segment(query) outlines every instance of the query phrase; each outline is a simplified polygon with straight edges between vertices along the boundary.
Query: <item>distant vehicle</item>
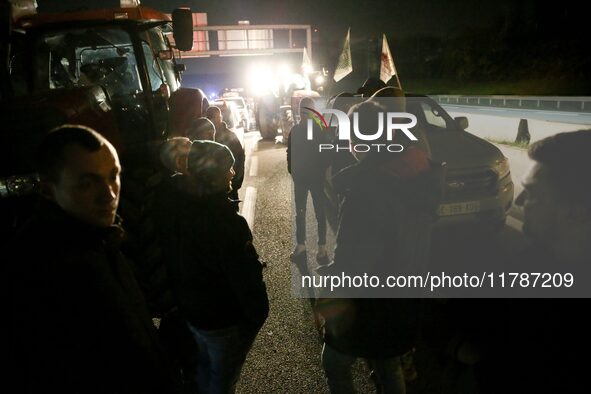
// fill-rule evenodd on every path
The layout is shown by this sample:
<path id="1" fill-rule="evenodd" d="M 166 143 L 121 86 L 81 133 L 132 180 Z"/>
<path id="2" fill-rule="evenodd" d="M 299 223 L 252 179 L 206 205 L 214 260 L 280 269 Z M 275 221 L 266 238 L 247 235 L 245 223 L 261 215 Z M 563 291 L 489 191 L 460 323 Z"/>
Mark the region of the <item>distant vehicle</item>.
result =
<path id="1" fill-rule="evenodd" d="M 245 130 L 249 130 L 251 126 L 251 121 L 250 112 L 247 105 L 246 100 L 240 96 L 238 92 L 226 92 L 222 94 L 221 99 L 235 104 L 239 112 L 240 116 L 240 120 Z"/>
<path id="2" fill-rule="evenodd" d="M 240 140 L 242 145 L 244 146 L 244 129 L 241 120 L 239 111 L 236 105 L 233 101 L 217 100 L 209 104 L 211 106 L 215 106 L 221 109 L 223 121 L 227 124 L 225 125 L 236 134 Z"/>
<path id="3" fill-rule="evenodd" d="M 465 131 L 468 126 L 468 119 L 464 117 L 453 118 L 430 97 L 408 94 L 406 111 L 416 116 L 418 125 L 410 131 L 421 129 L 422 133 L 415 134 L 424 136 L 426 148 L 430 151 L 431 159 L 437 163 L 446 163 L 443 199 L 439 205 L 437 227 L 476 221 L 491 224 L 496 227 L 503 226 L 515 195 L 508 160 L 497 147 L 485 140 Z M 329 199 L 336 205 L 337 201 L 329 179 L 326 189 Z M 341 164 L 331 170 L 333 174 L 343 166 L 351 163 L 350 159 L 341 155 Z"/>

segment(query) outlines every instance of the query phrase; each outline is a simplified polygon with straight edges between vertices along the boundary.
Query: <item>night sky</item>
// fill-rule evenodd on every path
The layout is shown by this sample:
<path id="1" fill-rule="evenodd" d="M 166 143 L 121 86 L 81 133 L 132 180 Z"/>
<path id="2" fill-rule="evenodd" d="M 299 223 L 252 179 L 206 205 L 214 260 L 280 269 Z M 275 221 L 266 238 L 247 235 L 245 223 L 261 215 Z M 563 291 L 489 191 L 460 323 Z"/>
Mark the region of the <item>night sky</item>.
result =
<path id="1" fill-rule="evenodd" d="M 195 12 L 207 12 L 209 25 L 236 24 L 238 20 L 249 20 L 251 24 L 283 24 L 287 23 L 310 24 L 319 30 L 314 36 L 314 62 L 330 69 L 334 68 L 348 27 L 351 27 L 354 66 L 364 77 L 375 72 L 376 64 L 371 65 L 365 60 L 372 51 L 379 53 L 382 33 L 387 35 L 400 75 L 413 80 L 445 80 L 459 83 L 537 80 L 554 81 L 568 93 L 570 88 L 573 94 L 590 94 L 591 85 L 586 72 L 591 66 L 588 38 L 587 15 L 574 0 L 564 0 L 549 6 L 547 2 L 528 0 L 446 0 L 343 0 L 339 1 L 287 0 L 142 0 L 142 4 L 168 12 L 178 6 L 189 6 Z M 38 0 L 40 11 L 58 11 L 85 8 L 112 7 L 119 5 L 118 0 L 100 0 L 82 3 L 78 0 Z M 188 75 L 196 72 L 188 61 Z"/>
<path id="2" fill-rule="evenodd" d="M 195 12 L 207 12 L 210 24 L 234 24 L 239 20 L 250 20 L 252 24 L 306 23 L 326 28 L 331 31 L 345 30 L 348 26 L 365 31 L 384 31 L 388 30 L 391 34 L 405 36 L 419 33 L 444 34 L 471 26 L 490 26 L 495 20 L 509 16 L 516 8 L 512 0 L 485 1 L 479 0 L 449 0 L 444 2 L 439 0 L 364 0 L 319 1 L 305 0 L 201 0 L 197 1 L 157 0 L 142 0 L 141 4 L 170 12 L 176 6 L 189 6 Z M 117 6 L 118 0 L 97 0 L 90 2 L 86 1 L 82 7 L 80 0 L 38 0 L 39 10 L 66 10 Z"/>

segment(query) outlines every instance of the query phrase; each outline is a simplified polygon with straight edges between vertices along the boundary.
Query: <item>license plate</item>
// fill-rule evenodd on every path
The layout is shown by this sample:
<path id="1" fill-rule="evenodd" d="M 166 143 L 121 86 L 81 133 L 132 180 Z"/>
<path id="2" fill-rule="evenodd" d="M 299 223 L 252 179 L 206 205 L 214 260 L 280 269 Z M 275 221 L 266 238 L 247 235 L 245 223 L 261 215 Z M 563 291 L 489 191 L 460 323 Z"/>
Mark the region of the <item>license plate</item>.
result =
<path id="1" fill-rule="evenodd" d="M 460 215 L 467 214 L 476 213 L 480 211 L 480 201 L 470 201 L 468 202 L 457 203 L 447 204 L 443 204 L 439 206 L 438 213 L 439 216 L 445 216 Z"/>

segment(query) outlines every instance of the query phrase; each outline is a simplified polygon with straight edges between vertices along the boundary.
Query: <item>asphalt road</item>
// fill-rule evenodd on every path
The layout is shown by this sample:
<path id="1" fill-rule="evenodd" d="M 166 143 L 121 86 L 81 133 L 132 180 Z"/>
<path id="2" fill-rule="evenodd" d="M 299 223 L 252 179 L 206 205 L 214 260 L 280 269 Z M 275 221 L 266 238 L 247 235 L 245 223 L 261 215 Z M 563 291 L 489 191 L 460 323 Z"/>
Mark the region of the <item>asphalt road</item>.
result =
<path id="1" fill-rule="evenodd" d="M 246 173 L 245 181 L 240 193 L 243 200 L 241 212 L 250 221 L 254 236 L 254 242 L 260 256 L 267 264 L 264 274 L 270 300 L 270 315 L 262 329 L 245 364 L 238 389 L 242 393 L 326 393 L 327 389 L 320 363 L 321 343 L 315 327 L 309 300 L 294 297 L 291 292 L 291 264 L 288 258 L 292 248 L 292 223 L 291 182 L 286 169 L 285 148 L 282 144 L 260 140 L 259 133 L 246 133 L 245 142 L 247 149 Z"/>
<path id="2" fill-rule="evenodd" d="M 245 135 L 245 143 L 247 154 L 245 183 L 240 191 L 242 214 L 247 218 L 253 230 L 255 245 L 262 260 L 268 263 L 264 273 L 271 305 L 270 316 L 261 331 L 247 359 L 238 387 L 239 393 L 328 393 L 320 361 L 321 342 L 315 327 L 309 299 L 300 298 L 292 290 L 292 281 L 298 279 L 297 271 L 288 258 L 294 244 L 293 228 L 294 222 L 291 179 L 287 173 L 285 147 L 278 142 L 262 141 L 258 132 L 250 132 Z M 500 261 L 506 253 L 513 253 L 523 247 L 524 243 L 518 226 L 507 226 L 494 236 L 494 242 L 478 231 L 445 232 L 443 236 L 438 236 L 433 246 L 433 257 L 451 259 L 462 264 L 473 264 L 476 256 L 484 254 L 497 255 Z M 419 343 L 415 357 L 419 378 L 408 384 L 407 393 L 469 393 L 471 389 L 471 376 L 468 369 L 450 361 L 443 361 L 432 353 L 423 343 Z M 355 383 L 359 393 L 371 393 L 375 392 L 365 365 L 359 360 L 354 366 L 353 372 Z M 314 260 L 316 239 L 315 223 L 311 201 L 308 201 L 308 265 L 311 270 L 316 264 Z M 329 225 L 328 243 L 329 251 L 334 245 L 334 234 Z"/>

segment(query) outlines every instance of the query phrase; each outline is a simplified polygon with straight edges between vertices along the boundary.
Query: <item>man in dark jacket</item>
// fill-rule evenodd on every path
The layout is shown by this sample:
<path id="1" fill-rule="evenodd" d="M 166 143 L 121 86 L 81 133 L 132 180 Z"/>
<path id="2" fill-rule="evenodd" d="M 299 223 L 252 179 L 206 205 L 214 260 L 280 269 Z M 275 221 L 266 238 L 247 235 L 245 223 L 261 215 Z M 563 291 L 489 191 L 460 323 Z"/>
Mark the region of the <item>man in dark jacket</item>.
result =
<path id="1" fill-rule="evenodd" d="M 234 160 L 230 150 L 222 144 L 208 141 L 194 141 L 188 159 L 188 174 L 174 178 L 170 194 L 174 199 L 162 202 L 166 215 L 162 219 L 162 231 L 168 234 L 165 251 L 172 286 L 182 316 L 187 320 L 199 347 L 198 353 L 199 362 L 197 376 L 200 393 L 233 393 L 246 357 L 259 331 L 267 317 L 269 308 L 265 285 L 262 275 L 262 267 L 252 241 L 252 235 L 245 219 L 237 213 L 227 195 L 234 172 L 232 168 Z"/>
<path id="2" fill-rule="evenodd" d="M 42 192 L 46 198 L 36 216 L 19 233 L 13 245 L 13 258 L 10 264 L 12 319 L 13 388 L 9 392 L 114 393 L 168 393 L 176 390 L 173 377 L 157 343 L 156 333 L 144 300 L 133 273 L 118 248 L 123 232 L 115 222 L 119 198 L 121 169 L 116 151 L 108 141 L 92 130 L 79 126 L 64 126 L 49 134 L 41 145 L 36 159 Z"/>
<path id="3" fill-rule="evenodd" d="M 216 130 L 215 141 L 228 147 L 234 156 L 235 162 L 233 167 L 235 175 L 232 181 L 232 189 L 229 194 L 230 198 L 235 201 L 239 200 L 238 192 L 242 185 L 244 178 L 245 152 L 243 147 L 235 133 L 227 128 L 227 124 L 222 119 L 222 114 L 220 108 L 212 106 L 207 109 L 206 114 L 207 118 L 212 121 Z"/>
<path id="4" fill-rule="evenodd" d="M 397 137 L 389 143 L 399 143 L 406 148 L 401 152 L 368 152 L 363 155 L 357 155 L 358 163 L 341 171 L 335 178 L 333 184 L 339 193 L 345 196 L 342 206 L 334 262 L 322 274 L 357 276 L 377 276 L 384 285 L 388 276 L 424 272 L 428 263 L 431 229 L 439 199 L 440 177 L 431 166 L 426 153 L 402 138 Z M 373 370 L 378 393 L 405 393 L 400 356 L 412 349 L 420 328 L 422 306 L 418 300 L 393 298 L 388 287 L 372 288 L 356 289 L 350 292 L 340 289 L 342 299 L 326 298 L 319 301 L 317 309 L 324 320 L 324 345 L 322 361 L 331 393 L 353 392 L 350 367 L 358 356 L 366 359 Z M 350 110 L 359 114 L 361 130 L 375 131 L 374 125 L 367 126 L 366 119 L 377 119 L 377 115 L 386 109 L 370 101 L 354 107 Z"/>
<path id="5" fill-rule="evenodd" d="M 329 164 L 329 156 L 319 151 L 319 146 L 326 141 L 327 137 L 319 125 L 313 122 L 310 109 L 314 110 L 314 101 L 308 97 L 301 100 L 299 110 L 300 122 L 293 127 L 288 136 L 287 158 L 288 172 L 292 175 L 296 216 L 296 246 L 290 257 L 294 263 L 302 264 L 306 261 L 307 255 L 305 242 L 306 238 L 306 209 L 308 196 L 310 192 L 312 199 L 317 222 L 318 240 L 318 246 L 317 261 L 320 266 L 328 263 L 328 258 L 326 248 L 327 221 L 326 220 L 324 186 L 325 174 Z M 312 138 L 308 140 L 308 119 L 312 124 Z"/>

